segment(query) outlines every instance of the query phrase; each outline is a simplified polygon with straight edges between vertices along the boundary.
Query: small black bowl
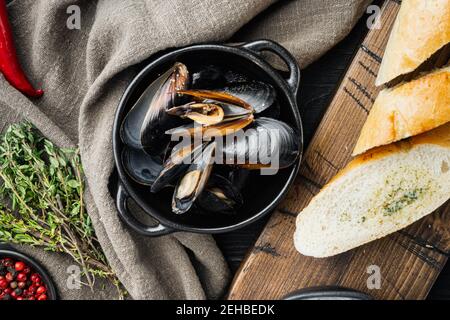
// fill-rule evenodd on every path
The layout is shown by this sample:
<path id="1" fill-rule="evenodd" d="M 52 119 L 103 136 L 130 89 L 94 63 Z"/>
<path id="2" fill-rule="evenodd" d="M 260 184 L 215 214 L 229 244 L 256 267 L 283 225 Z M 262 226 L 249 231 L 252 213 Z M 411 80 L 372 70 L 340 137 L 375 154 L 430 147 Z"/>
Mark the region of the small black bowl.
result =
<path id="1" fill-rule="evenodd" d="M 30 257 L 24 254 L 9 248 L 4 249 L 0 248 L 0 259 L 7 258 L 11 258 L 15 260 L 23 261 L 33 269 L 37 273 L 41 276 L 41 278 L 47 287 L 47 292 L 48 300 L 57 300 L 57 292 L 54 283 L 46 270 L 40 264 Z M 4 245 L 1 246 L 4 247 Z"/>
<path id="2" fill-rule="evenodd" d="M 289 294 L 282 300 L 372 300 L 372 297 L 362 292 L 347 288 L 335 286 L 326 286 L 322 287 L 317 287 L 302 289 Z"/>
<path id="3" fill-rule="evenodd" d="M 117 189 L 116 203 L 120 217 L 130 227 L 141 234 L 149 236 L 157 236 L 177 231 L 184 231 L 200 233 L 220 233 L 232 231 L 243 227 L 261 218 L 272 211 L 285 195 L 295 178 L 299 168 L 300 156 L 296 163 L 290 167 L 279 171 L 276 175 L 261 175 L 259 171 L 252 172 L 243 190 L 244 204 L 233 217 L 217 214 L 206 215 L 194 214 L 174 215 L 171 210 L 171 202 L 172 192 L 165 191 L 155 194 L 150 193 L 149 188 L 138 184 L 131 179 L 126 173 L 121 162 L 121 154 L 124 146 L 120 138 L 120 128 L 123 120 L 130 109 L 150 83 L 167 70 L 176 62 L 183 62 L 190 70 L 194 70 L 200 66 L 213 64 L 222 66 L 245 75 L 251 79 L 265 82 L 270 84 L 276 89 L 281 109 L 280 119 L 296 129 L 299 134 L 300 144 L 303 145 L 303 134 L 301 120 L 297 104 L 297 97 L 300 79 L 300 70 L 293 56 L 285 49 L 275 42 L 263 40 L 236 46 L 209 44 L 195 45 L 176 50 L 163 55 L 146 66 L 134 79 L 126 90 L 116 111 L 113 129 L 113 151 L 119 178 L 119 185 Z M 131 197 L 143 210 L 147 214 L 159 222 L 156 226 L 149 226 L 136 219 L 127 206 L 127 202 Z M 265 51 L 269 51 L 277 55 L 284 61 L 289 69 L 286 78 L 272 67 L 260 54 Z"/>

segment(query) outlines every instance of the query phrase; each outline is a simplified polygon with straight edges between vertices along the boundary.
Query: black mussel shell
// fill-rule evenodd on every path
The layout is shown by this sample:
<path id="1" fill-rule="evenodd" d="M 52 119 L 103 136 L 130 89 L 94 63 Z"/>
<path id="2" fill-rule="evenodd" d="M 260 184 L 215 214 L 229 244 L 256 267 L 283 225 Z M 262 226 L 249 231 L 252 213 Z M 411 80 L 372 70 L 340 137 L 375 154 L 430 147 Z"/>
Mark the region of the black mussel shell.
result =
<path id="1" fill-rule="evenodd" d="M 260 113 L 264 111 L 270 107 L 275 103 L 277 97 L 275 88 L 269 84 L 263 82 L 257 81 L 248 82 L 231 84 L 222 90 L 246 102 L 253 108 L 255 113 Z"/>
<path id="2" fill-rule="evenodd" d="M 193 89 L 211 89 L 223 87 L 227 84 L 227 79 L 226 79 L 223 71 L 220 67 L 213 65 L 207 65 L 200 70 L 192 74 L 191 87 Z"/>
<path id="3" fill-rule="evenodd" d="M 260 117 L 264 117 L 276 119 L 280 119 L 281 113 L 281 109 L 280 105 L 278 101 L 275 101 L 275 102 L 272 106 L 268 108 L 264 111 L 257 115 Z"/>
<path id="4" fill-rule="evenodd" d="M 229 202 L 225 200 L 226 196 L 223 191 L 219 187 L 214 189 L 208 189 L 204 190 L 197 200 L 196 203 L 197 207 L 201 209 L 205 213 L 219 213 L 228 215 L 232 215 L 236 214 L 236 209 L 233 202 Z"/>
<path id="5" fill-rule="evenodd" d="M 250 81 L 249 77 L 241 73 L 234 70 L 229 70 L 224 72 L 224 76 L 227 84 L 240 83 L 248 82 Z"/>
<path id="6" fill-rule="evenodd" d="M 238 136 L 230 143 L 226 143 L 221 150 L 216 150 L 217 154 L 222 151 L 226 164 L 239 166 L 249 169 L 259 169 L 263 168 L 274 169 L 286 168 L 295 163 L 299 156 L 301 147 L 299 134 L 291 127 L 285 123 L 275 119 L 262 117 L 256 119 L 253 125 L 245 130 L 244 134 Z"/>
<path id="7" fill-rule="evenodd" d="M 151 156 L 145 153 L 143 150 L 125 147 L 122 152 L 122 163 L 125 170 L 128 175 L 136 182 L 143 185 L 151 186 L 159 175 L 163 167 L 162 156 Z"/>
<path id="8" fill-rule="evenodd" d="M 206 212 L 220 213 L 225 214 L 236 214 L 236 210 L 243 205 L 243 199 L 241 193 L 233 185 L 229 180 L 219 175 L 212 175 L 205 190 L 201 193 L 196 202 L 199 208 Z"/>
<path id="9" fill-rule="evenodd" d="M 197 135 L 202 135 L 203 139 L 208 140 L 216 137 L 220 137 L 235 133 L 236 132 L 245 128 L 253 123 L 254 119 L 253 114 L 249 114 L 234 121 L 227 121 L 217 124 L 209 126 L 200 126 L 193 122 L 189 124 L 174 128 L 167 131 L 166 130 L 166 134 L 177 137 L 184 137 L 188 136 L 193 137 Z"/>
<path id="10" fill-rule="evenodd" d="M 150 85 L 141 96 L 128 113 L 123 121 L 121 126 L 120 133 L 121 139 L 125 145 L 137 149 L 141 149 L 142 147 L 140 133 L 143 122 L 149 106 L 154 95 L 156 91 L 154 86 Z"/>
<path id="11" fill-rule="evenodd" d="M 211 173 L 214 160 L 213 158 L 215 147 L 215 143 L 209 143 L 203 150 L 194 160 L 194 163 L 189 168 L 180 180 L 175 188 L 172 203 L 172 211 L 176 214 L 182 214 L 187 212 L 192 206 L 205 187 L 209 179 Z"/>
<path id="12" fill-rule="evenodd" d="M 241 191 L 243 190 L 245 186 L 248 181 L 251 171 L 248 170 L 243 168 L 238 167 L 234 167 L 231 171 L 228 172 L 228 182 L 229 180 L 236 190 Z"/>
<path id="13" fill-rule="evenodd" d="M 189 80 L 187 67 L 181 63 L 176 63 L 172 68 L 150 85 L 152 94 L 152 98 L 149 104 L 146 104 L 147 110 L 144 119 L 140 128 L 140 138 L 143 149 L 150 155 L 155 155 L 160 153 L 169 143 L 170 137 L 165 136 L 165 131 L 176 126 L 180 125 L 180 118 L 171 116 L 167 112 L 168 109 L 176 105 L 176 100 L 178 96 L 177 90 L 186 90 Z"/>
<path id="14" fill-rule="evenodd" d="M 165 162 L 162 169 L 152 185 L 151 192 L 155 193 L 158 192 L 164 188 L 169 186 L 173 186 L 178 179 L 187 171 L 193 162 L 196 155 L 202 150 L 203 146 L 201 145 L 197 146 L 191 145 L 176 145 L 172 150 L 169 157 Z"/>

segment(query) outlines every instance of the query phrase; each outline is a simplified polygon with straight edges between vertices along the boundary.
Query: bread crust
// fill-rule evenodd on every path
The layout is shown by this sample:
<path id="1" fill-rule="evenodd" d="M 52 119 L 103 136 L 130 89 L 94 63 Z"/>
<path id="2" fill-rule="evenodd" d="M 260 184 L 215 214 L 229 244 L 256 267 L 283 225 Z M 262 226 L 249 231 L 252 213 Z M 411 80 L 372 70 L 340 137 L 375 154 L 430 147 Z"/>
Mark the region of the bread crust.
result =
<path id="1" fill-rule="evenodd" d="M 362 153 L 375 147 L 387 144 L 419 134 L 433 129 L 450 121 L 450 66 L 426 75 L 407 83 L 403 83 L 391 89 L 386 89 L 381 91 L 374 104 L 364 125 L 353 152 L 354 156 Z"/>
<path id="2" fill-rule="evenodd" d="M 406 153 L 421 145 L 434 145 L 450 149 L 450 122 L 435 129 L 414 137 L 387 145 L 378 147 L 369 151 L 366 153 L 355 158 L 342 170 L 333 178 L 325 186 L 311 201 L 310 205 L 315 201 L 321 201 L 319 197 L 323 191 L 330 187 L 335 183 L 340 183 L 340 179 L 350 174 L 355 170 L 361 167 L 390 156 Z M 309 216 L 306 220 L 301 211 L 297 217 L 296 224 L 296 230 L 294 236 L 294 242 L 297 250 L 304 254 L 322 258 L 332 256 L 385 236 L 402 228 L 417 220 L 418 219 L 412 217 L 408 220 L 403 219 L 396 224 L 389 232 L 384 231 L 376 232 L 371 236 L 366 238 L 362 236 L 357 243 L 336 243 L 335 246 L 320 246 L 311 251 L 311 246 L 305 242 L 300 242 L 297 238 L 299 233 L 306 229 L 310 228 L 309 224 L 318 221 L 312 217 L 311 213 L 320 215 L 321 211 L 313 212 L 309 212 Z M 425 210 L 421 216 L 423 216 L 431 212 Z M 325 242 L 330 240 L 324 239 L 320 239 Z M 309 247 L 305 253 L 304 249 Z M 351 232 L 358 232 L 357 229 Z M 301 241 L 310 241 L 304 239 Z"/>
<path id="3" fill-rule="evenodd" d="M 448 148 L 450 148 L 450 123 L 447 123 L 434 129 L 408 139 L 394 143 L 377 147 L 372 149 L 367 152 L 356 157 L 342 170 L 334 177 L 330 181 L 327 185 L 331 183 L 355 168 L 365 163 L 373 161 L 390 155 L 394 153 L 405 152 L 418 145 L 423 144 L 433 144 Z"/>
<path id="4" fill-rule="evenodd" d="M 376 81 L 377 86 L 387 83 L 401 75 L 409 73 L 416 69 L 436 52 L 450 42 L 450 1 L 446 0 L 403 0 L 400 10 L 391 32 L 380 69 Z"/>

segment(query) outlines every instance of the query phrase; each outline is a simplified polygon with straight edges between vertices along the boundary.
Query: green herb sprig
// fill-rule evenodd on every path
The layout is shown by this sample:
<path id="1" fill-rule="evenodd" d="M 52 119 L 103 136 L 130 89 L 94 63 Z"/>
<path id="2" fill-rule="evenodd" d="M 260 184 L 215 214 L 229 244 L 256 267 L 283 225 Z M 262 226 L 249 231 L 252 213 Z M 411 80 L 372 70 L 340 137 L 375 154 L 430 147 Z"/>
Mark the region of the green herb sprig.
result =
<path id="1" fill-rule="evenodd" d="M 95 277 L 107 278 L 113 282 L 122 298 L 124 293 L 119 281 L 109 265 L 97 239 L 89 216 L 86 211 L 83 198 L 84 190 L 83 172 L 78 149 L 59 148 L 42 136 L 31 123 L 12 124 L 0 138 L 0 242 L 6 242 L 24 245 L 39 246 L 49 251 L 66 253 L 72 257 L 74 261 L 80 265 L 89 286 L 93 288 Z"/>

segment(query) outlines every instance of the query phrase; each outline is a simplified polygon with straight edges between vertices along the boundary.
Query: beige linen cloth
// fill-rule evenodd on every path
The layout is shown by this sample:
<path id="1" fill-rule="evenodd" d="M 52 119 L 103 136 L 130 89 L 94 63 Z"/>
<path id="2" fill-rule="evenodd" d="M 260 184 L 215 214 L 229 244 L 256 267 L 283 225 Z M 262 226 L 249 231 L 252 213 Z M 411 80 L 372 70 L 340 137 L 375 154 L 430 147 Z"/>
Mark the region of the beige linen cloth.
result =
<path id="1" fill-rule="evenodd" d="M 114 200 L 108 191 L 108 181 L 114 168 L 111 143 L 112 122 L 118 102 L 127 85 L 138 70 L 134 66 L 161 50 L 205 42 L 225 42 L 235 35 L 234 40 L 272 39 L 287 47 L 296 57 L 301 67 L 308 65 L 345 36 L 365 10 L 370 0 L 307 0 L 285 1 L 264 0 L 32 0 L 15 0 L 9 4 L 8 9 L 21 62 L 33 83 L 46 90 L 44 97 L 37 100 L 30 100 L 15 90 L 0 76 L 0 130 L 4 129 L 9 123 L 25 118 L 31 121 L 49 138 L 61 146 L 80 146 L 88 187 L 86 202 L 98 237 L 110 263 L 133 299 L 199 299 L 223 297 L 230 280 L 230 273 L 222 255 L 211 236 L 179 233 L 158 238 L 146 238 L 133 233 L 122 224 L 117 215 Z M 72 262 L 63 255 L 46 253 L 36 249 L 25 250 L 43 262 L 55 278 L 61 299 L 107 299 L 116 297 L 115 292 L 110 286 L 102 287 L 99 282 L 93 294 L 86 287 L 79 290 L 68 290 L 66 268 Z M 70 30 L 65 26 L 69 15 L 66 8 L 77 4 L 81 14 L 81 29 Z"/>

